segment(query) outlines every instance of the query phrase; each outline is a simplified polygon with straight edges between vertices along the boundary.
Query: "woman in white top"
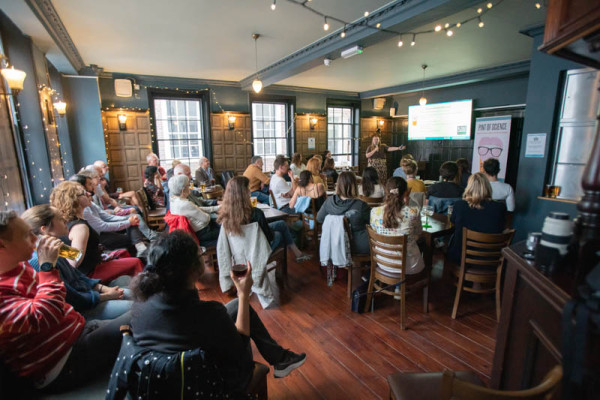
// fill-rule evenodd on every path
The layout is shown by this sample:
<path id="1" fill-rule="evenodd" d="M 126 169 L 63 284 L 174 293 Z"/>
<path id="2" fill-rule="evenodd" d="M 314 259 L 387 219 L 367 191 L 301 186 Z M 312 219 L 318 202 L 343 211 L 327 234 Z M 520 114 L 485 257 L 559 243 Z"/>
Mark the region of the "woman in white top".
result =
<path id="1" fill-rule="evenodd" d="M 179 175 L 171 178 L 168 183 L 170 196 L 170 210 L 171 214 L 185 216 L 189 221 L 198 238 L 201 245 L 208 247 L 216 245 L 219 234 L 220 226 L 211 220 L 210 213 L 218 211 L 219 206 L 205 207 L 198 207 L 187 198 L 189 195 L 189 178 L 184 175 Z"/>
<path id="2" fill-rule="evenodd" d="M 290 168 L 295 176 L 299 176 L 301 172 L 305 170 L 306 169 L 306 165 L 302 163 L 302 155 L 297 152 L 293 154 L 291 161 Z"/>
<path id="3" fill-rule="evenodd" d="M 387 179 L 385 205 L 371 209 L 370 222 L 371 226 L 380 234 L 394 236 L 407 235 L 407 239 L 406 274 L 416 274 L 420 272 L 424 269 L 424 262 L 416 242 L 422 230 L 421 221 L 418 208 L 405 205 L 407 202 L 407 185 L 404 179 L 397 177 Z M 391 268 L 379 265 L 383 269 L 392 272 L 398 272 Z"/>
<path id="4" fill-rule="evenodd" d="M 360 185 L 358 185 L 358 194 L 362 196 L 374 198 L 382 198 L 386 195 L 383 186 L 379 182 L 379 177 L 375 168 L 371 167 L 368 167 L 363 170 L 362 180 Z"/>

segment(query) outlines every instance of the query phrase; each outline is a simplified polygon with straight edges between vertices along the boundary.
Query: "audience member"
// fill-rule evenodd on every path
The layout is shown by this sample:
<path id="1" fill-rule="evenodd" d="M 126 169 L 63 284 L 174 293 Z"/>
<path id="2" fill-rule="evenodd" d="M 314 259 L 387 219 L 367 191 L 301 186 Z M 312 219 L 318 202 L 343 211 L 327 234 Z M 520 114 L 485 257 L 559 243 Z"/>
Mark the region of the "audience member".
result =
<path id="1" fill-rule="evenodd" d="M 290 214 L 294 214 L 295 210 L 289 206 L 290 201 L 295 191 L 297 185 L 291 170 L 289 170 L 288 161 L 283 157 L 277 156 L 274 162 L 275 173 L 271 178 L 269 187 L 274 196 L 277 208 L 280 210 Z M 283 178 L 284 175 L 289 175 L 291 182 L 286 182 Z"/>
<path id="2" fill-rule="evenodd" d="M 424 268 L 424 261 L 421 255 L 417 242 L 422 231 L 422 227 L 419 208 L 408 206 L 408 189 L 407 182 L 403 179 L 399 177 L 394 177 L 387 179 L 386 188 L 385 205 L 371 209 L 370 220 L 371 226 L 380 234 L 394 236 L 407 235 L 406 262 L 405 274 L 415 274 L 421 272 Z M 378 266 L 383 269 L 392 272 L 397 272 L 397 270 L 383 265 Z"/>
<path id="3" fill-rule="evenodd" d="M 181 164 L 181 161 L 177 159 L 174 159 L 171 164 L 171 168 L 167 170 L 166 174 L 167 180 L 167 181 L 174 176 L 174 169 L 177 165 Z"/>
<path id="4" fill-rule="evenodd" d="M 100 236 L 88 223 L 83 216 L 84 209 L 91 204 L 85 188 L 78 183 L 69 181 L 64 181 L 54 188 L 50 196 L 50 204 L 61 212 L 62 217 L 66 220 L 69 231 L 67 235 L 60 239 L 81 251 L 83 255 L 78 261 L 68 260 L 69 264 L 91 278 L 100 279 L 104 284 L 124 275 L 134 276 L 142 270 L 142 264 L 139 259 L 130 257 L 128 251 L 118 251 L 105 255 L 100 248 Z"/>
<path id="5" fill-rule="evenodd" d="M 228 234 L 239 235 L 242 233 L 241 226 L 254 222 L 257 222 L 262 230 L 273 249 L 281 245 L 287 246 L 294 254 L 298 262 L 304 261 L 311 258 L 301 252 L 296 245 L 286 222 L 282 220 L 268 223 L 264 215 L 263 211 L 256 207 L 252 207 L 250 200 L 249 181 L 245 176 L 236 176 L 230 180 L 225 191 L 222 204 L 219 210 L 217 221 Z"/>
<path id="6" fill-rule="evenodd" d="M 467 187 L 468 180 L 471 174 L 468 160 L 465 158 L 458 158 L 456 162 L 458 170 L 456 181 L 463 189 Z"/>
<path id="7" fill-rule="evenodd" d="M 195 184 L 198 186 L 203 183 L 208 185 L 215 183 L 215 177 L 213 169 L 210 166 L 210 160 L 206 157 L 200 157 L 200 164 L 199 168 L 195 172 Z"/>
<path id="8" fill-rule="evenodd" d="M 312 157 L 307 163 L 306 170 L 310 171 L 312 174 L 313 178 L 313 182 L 316 184 L 321 184 L 325 186 L 325 183 L 322 176 L 321 175 L 321 163 L 320 159 L 316 156 Z"/>
<path id="9" fill-rule="evenodd" d="M 106 163 L 102 160 L 98 160 L 93 163 L 100 175 L 100 181 L 99 181 L 101 189 L 106 193 L 113 199 L 120 200 L 128 200 L 131 204 L 140 208 L 135 191 L 121 192 L 111 191 L 110 183 L 107 176 L 109 169 Z"/>
<path id="10" fill-rule="evenodd" d="M 325 166 L 325 162 L 326 163 L 328 159 L 332 159 L 332 155 L 331 151 L 327 150 L 324 150 L 322 154 L 322 163 L 321 167 L 324 171 Z"/>
<path id="11" fill-rule="evenodd" d="M 36 249 L 41 272 L 36 273 L 27 263 L 36 247 L 38 239 L 24 220 L 18 217 L 14 211 L 0 211 L 0 358 L 18 376 L 29 379 L 36 388 L 46 388 L 54 391 L 66 389 L 87 383 L 111 367 L 119 351 L 122 340 L 119 327 L 130 322 L 130 312 L 126 313 L 113 320 L 85 322 L 84 318 L 64 299 L 66 291 L 56 266 L 61 240 L 50 236 L 41 236 Z"/>
<path id="12" fill-rule="evenodd" d="M 427 190 L 423 181 L 415 178 L 418 171 L 418 166 L 417 162 L 411 159 L 405 159 L 402 163 L 402 168 L 406 176 L 406 180 L 408 188 L 410 193 L 426 193 Z"/>
<path id="13" fill-rule="evenodd" d="M 189 192 L 188 198 L 193 204 L 199 207 L 203 207 L 214 206 L 218 204 L 217 200 L 213 199 L 203 199 L 201 192 L 194 189 Z M 194 181 L 193 180 L 190 167 L 187 164 L 180 163 L 174 167 L 174 176 L 178 176 L 183 175 L 187 176 L 190 182 Z"/>
<path id="14" fill-rule="evenodd" d="M 302 162 L 303 160 L 302 155 L 297 152 L 293 154 L 291 161 L 290 168 L 295 176 L 299 176 L 301 172 L 305 170 L 306 169 L 306 165 Z"/>
<path id="15" fill-rule="evenodd" d="M 323 167 L 323 173 L 326 177 L 331 178 L 334 184 L 336 183 L 338 178 L 338 174 L 335 168 L 335 164 L 333 158 L 327 158 L 324 160 Z"/>
<path id="16" fill-rule="evenodd" d="M 497 177 L 500 170 L 500 164 L 498 160 L 494 158 L 489 158 L 483 163 L 484 172 L 490 183 L 492 190 L 492 199 L 498 201 L 503 201 L 506 205 L 507 211 L 512 212 L 515 210 L 515 201 L 513 189 L 510 185 L 499 181 Z"/>
<path id="17" fill-rule="evenodd" d="M 190 192 L 189 185 L 190 181 L 188 177 L 184 175 L 177 175 L 170 179 L 168 183 L 170 195 L 170 212 L 175 215 L 181 215 L 186 217 L 189 221 L 201 245 L 208 247 L 216 245 L 219 234 L 220 227 L 216 222 L 211 219 L 210 213 L 218 211 L 219 206 L 203 207 L 199 207 L 192 203 L 188 198 Z"/>
<path id="18" fill-rule="evenodd" d="M 262 171 L 263 165 L 263 159 L 259 156 L 253 156 L 251 159 L 251 163 L 244 172 L 243 175 L 249 179 L 249 187 L 253 197 L 257 197 L 259 202 L 265 204 L 269 204 L 268 186 L 270 182 L 270 178 L 265 175 Z"/>
<path id="19" fill-rule="evenodd" d="M 406 180 L 406 174 L 403 169 L 403 164 L 405 161 L 412 160 L 414 161 L 414 157 L 412 156 L 413 155 L 408 153 L 403 155 L 400 161 L 400 166 L 394 170 L 393 175 L 395 177 L 400 177 Z"/>
<path id="20" fill-rule="evenodd" d="M 376 198 L 383 198 L 385 194 L 384 188 L 379 182 L 379 176 L 376 169 L 373 167 L 366 167 L 363 172 L 361 185 L 358 185 L 358 194 L 361 196 Z"/>
<path id="21" fill-rule="evenodd" d="M 302 171 L 299 178 L 298 185 L 289 204 L 290 207 L 295 208 L 296 202 L 298 201 L 298 197 L 307 196 L 314 199 L 316 210 L 318 211 L 327 198 L 325 187 L 322 183 L 318 184 L 314 184 L 313 176 L 310 171 Z"/>
<path id="22" fill-rule="evenodd" d="M 164 194 L 161 180 L 160 175 L 156 166 L 147 166 L 144 172 L 145 179 L 143 185 L 145 190 L 151 201 L 154 208 L 159 207 L 165 207 L 165 194 Z"/>
<path id="23" fill-rule="evenodd" d="M 442 181 L 434 184 L 429 187 L 427 193 L 428 196 L 434 196 L 438 198 L 461 198 L 463 193 L 463 188 L 458 185 L 455 181 L 458 172 L 458 168 L 455 162 L 447 161 L 442 164 L 439 171 Z"/>
<path id="24" fill-rule="evenodd" d="M 343 172 L 339 175 L 335 196 L 329 196 L 317 214 L 317 221 L 322 224 L 327 215 L 343 215 L 347 217 L 350 223 L 353 235 L 353 239 L 352 248 L 356 253 L 369 254 L 369 244 L 368 235 L 365 226 L 369 223 L 370 217 L 370 208 L 366 203 L 357 198 L 357 189 L 356 178 L 352 172 Z"/>
<path id="25" fill-rule="evenodd" d="M 160 162 L 158 156 L 154 153 L 149 153 L 146 157 L 147 165 L 150 166 L 156 166 L 161 177 L 162 182 L 167 180 L 165 169 L 158 163 Z"/>
<path id="26" fill-rule="evenodd" d="M 71 267 L 64 258 L 60 257 L 55 264 L 66 287 L 66 301 L 73 306 L 76 311 L 82 313 L 86 319 L 97 319 L 102 320 L 115 318 L 130 310 L 131 304 L 131 295 L 128 289 L 121 289 L 121 287 L 129 287 L 130 276 L 122 276 L 106 285 L 102 285 L 98 279 L 91 279 L 87 277 L 76 268 Z M 69 234 L 65 221 L 58 210 L 46 204 L 36 206 L 25 211 L 21 218 L 32 228 L 34 234 L 38 236 L 46 235 L 58 238 Z M 39 256 L 36 249 L 28 263 L 39 273 L 40 271 Z"/>
<path id="27" fill-rule="evenodd" d="M 462 231 L 463 227 L 482 233 L 501 233 L 504 229 L 506 221 L 506 207 L 503 203 L 497 202 L 492 200 L 492 189 L 489 182 L 483 173 L 475 173 L 470 177 L 462 199 L 454 203 L 454 210 L 451 217 L 451 221 L 455 227 L 454 234 L 450 241 L 448 249 L 448 257 L 452 262 L 460 263 L 461 259 L 462 245 Z"/>

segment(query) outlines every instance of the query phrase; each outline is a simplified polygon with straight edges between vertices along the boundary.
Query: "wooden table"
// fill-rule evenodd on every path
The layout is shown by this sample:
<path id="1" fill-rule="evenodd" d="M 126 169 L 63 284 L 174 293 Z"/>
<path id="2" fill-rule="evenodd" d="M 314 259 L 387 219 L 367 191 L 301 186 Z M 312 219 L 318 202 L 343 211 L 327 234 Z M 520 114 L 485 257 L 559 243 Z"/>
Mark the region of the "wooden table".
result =
<path id="1" fill-rule="evenodd" d="M 425 265 L 428 270 L 431 271 L 433 260 L 433 254 L 435 250 L 435 246 L 434 239 L 440 237 L 448 235 L 454 232 L 454 226 L 448 221 L 448 217 L 445 215 L 437 213 L 430 217 L 429 218 L 429 224 L 433 226 L 430 228 L 423 228 L 421 236 L 425 242 L 424 254 L 423 256 Z M 422 224 L 425 224 L 425 217 L 422 217 Z"/>
<path id="2" fill-rule="evenodd" d="M 263 212 L 267 221 L 268 222 L 272 222 L 280 220 L 284 220 L 287 219 L 290 214 L 284 212 L 272 207 L 265 208 L 261 207 L 259 207 Z"/>

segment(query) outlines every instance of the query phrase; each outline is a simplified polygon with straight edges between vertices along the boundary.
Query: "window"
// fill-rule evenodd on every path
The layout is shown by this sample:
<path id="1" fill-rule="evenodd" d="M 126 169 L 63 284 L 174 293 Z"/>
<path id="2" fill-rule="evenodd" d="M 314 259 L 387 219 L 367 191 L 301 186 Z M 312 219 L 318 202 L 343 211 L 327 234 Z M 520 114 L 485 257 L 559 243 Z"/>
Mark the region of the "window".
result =
<path id="1" fill-rule="evenodd" d="M 352 166 L 353 162 L 353 127 L 354 123 L 353 118 L 353 107 L 339 107 L 328 107 L 328 113 L 327 148 L 332 154 L 336 167 Z"/>
<path id="2" fill-rule="evenodd" d="M 206 155 L 204 149 L 206 137 L 203 133 L 204 119 L 201 99 L 154 98 L 154 114 L 156 130 L 156 143 L 161 164 L 169 166 L 174 159 L 178 159 L 183 163 L 189 165 L 193 172 L 199 167 L 199 158 Z"/>
<path id="3" fill-rule="evenodd" d="M 281 154 L 289 156 L 290 145 L 289 141 L 292 136 L 292 132 L 288 132 L 288 119 L 287 115 L 288 103 L 283 103 L 252 102 L 252 109 L 254 155 L 262 157 L 264 162 L 263 167 L 263 171 L 272 171 L 274 161 L 276 156 Z"/>

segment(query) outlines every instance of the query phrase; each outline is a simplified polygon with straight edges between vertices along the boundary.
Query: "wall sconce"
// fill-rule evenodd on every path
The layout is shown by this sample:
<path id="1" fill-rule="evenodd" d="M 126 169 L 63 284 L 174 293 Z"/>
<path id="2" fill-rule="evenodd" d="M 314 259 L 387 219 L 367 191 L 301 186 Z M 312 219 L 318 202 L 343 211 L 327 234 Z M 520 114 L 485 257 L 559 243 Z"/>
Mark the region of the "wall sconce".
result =
<path id="1" fill-rule="evenodd" d="M 318 120 L 316 117 L 309 118 L 310 130 L 315 130 L 316 126 L 317 126 Z"/>
<path id="2" fill-rule="evenodd" d="M 14 94 L 18 94 L 23 88 L 23 84 L 26 76 L 26 72 L 14 68 L 14 66 L 8 67 L 8 60 L 6 56 L 0 54 L 0 60 L 2 67 L 0 72 L 6 81 L 10 89 Z"/>
<path id="3" fill-rule="evenodd" d="M 229 130 L 234 130 L 235 128 L 235 126 L 236 116 L 231 115 L 229 116 L 228 117 L 228 126 Z"/>
<path id="4" fill-rule="evenodd" d="M 377 128 L 376 132 L 379 133 L 381 133 L 381 130 L 384 125 L 385 121 L 383 120 L 377 120 Z"/>
<path id="5" fill-rule="evenodd" d="M 58 101 L 54 103 L 53 104 L 53 105 L 55 109 L 59 116 L 63 117 L 66 113 L 66 103 L 62 101 Z"/>
<path id="6" fill-rule="evenodd" d="M 122 131 L 126 131 L 127 129 L 126 125 L 127 119 L 127 115 L 123 114 L 119 114 L 118 116 L 119 128 Z"/>

